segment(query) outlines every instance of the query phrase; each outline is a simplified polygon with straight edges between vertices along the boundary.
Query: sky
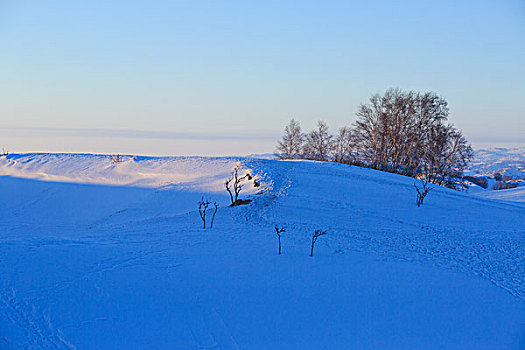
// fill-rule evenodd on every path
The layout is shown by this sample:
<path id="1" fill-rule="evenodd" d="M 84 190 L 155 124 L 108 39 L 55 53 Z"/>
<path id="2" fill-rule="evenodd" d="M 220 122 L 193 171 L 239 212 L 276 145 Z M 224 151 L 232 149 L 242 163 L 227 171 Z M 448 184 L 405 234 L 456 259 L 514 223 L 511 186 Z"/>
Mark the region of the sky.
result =
<path id="1" fill-rule="evenodd" d="M 479 1 L 286 1 L 132 1 L 52 1 L 0 0 L 0 147 L 13 152 L 78 152 L 171 155 L 228 155 L 272 152 L 288 121 L 292 118 L 300 121 L 304 130 L 312 129 L 318 120 L 326 120 L 332 131 L 354 122 L 357 108 L 374 94 L 396 87 L 406 90 L 432 91 L 447 99 L 450 109 L 450 120 L 472 143 L 525 145 L 525 0 Z"/>

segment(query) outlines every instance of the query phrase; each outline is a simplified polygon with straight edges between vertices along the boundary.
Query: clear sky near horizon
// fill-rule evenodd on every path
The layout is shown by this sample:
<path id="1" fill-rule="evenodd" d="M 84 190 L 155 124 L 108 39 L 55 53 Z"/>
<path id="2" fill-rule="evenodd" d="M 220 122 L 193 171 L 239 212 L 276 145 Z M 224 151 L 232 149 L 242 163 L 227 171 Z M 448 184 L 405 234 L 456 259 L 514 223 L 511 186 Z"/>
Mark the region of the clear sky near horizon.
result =
<path id="1" fill-rule="evenodd" d="M 371 95 L 395 86 L 407 90 L 434 91 L 448 100 L 451 120 L 473 143 L 525 144 L 525 0 L 485 1 L 243 1 L 44 1 L 0 0 L 0 146 L 15 152 L 44 151 L 149 154 L 197 154 L 208 155 L 262 153 L 271 152 L 286 123 L 294 116 L 307 131 L 320 119 L 327 121 L 332 130 L 353 123 L 358 105 L 367 101 Z"/>

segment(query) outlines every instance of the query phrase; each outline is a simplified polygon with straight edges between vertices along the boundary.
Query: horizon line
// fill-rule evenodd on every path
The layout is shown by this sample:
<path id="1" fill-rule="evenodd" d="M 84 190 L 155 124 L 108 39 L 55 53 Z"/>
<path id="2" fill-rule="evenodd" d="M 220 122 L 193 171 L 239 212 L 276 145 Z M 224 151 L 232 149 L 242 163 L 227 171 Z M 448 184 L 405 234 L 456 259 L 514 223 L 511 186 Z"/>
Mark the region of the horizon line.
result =
<path id="1" fill-rule="evenodd" d="M 62 136 L 76 136 L 107 137 L 130 138 L 135 139 L 139 138 L 150 139 L 174 139 L 197 140 L 275 140 L 279 139 L 279 135 L 260 133 L 243 133 L 239 132 L 239 134 L 231 133 L 226 134 L 206 132 L 182 132 L 170 131 L 148 130 L 126 129 L 100 128 L 44 127 L 16 126 L 1 126 L 0 129 L 22 132 L 38 132 L 50 134 L 59 134 Z"/>

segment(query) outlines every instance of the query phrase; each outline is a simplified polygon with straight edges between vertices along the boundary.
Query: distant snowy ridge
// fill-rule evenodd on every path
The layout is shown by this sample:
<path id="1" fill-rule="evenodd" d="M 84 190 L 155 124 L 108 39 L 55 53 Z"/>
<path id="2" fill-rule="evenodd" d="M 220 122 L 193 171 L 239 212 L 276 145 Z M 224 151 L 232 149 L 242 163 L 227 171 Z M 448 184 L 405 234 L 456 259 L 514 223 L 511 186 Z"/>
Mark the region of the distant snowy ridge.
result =
<path id="1" fill-rule="evenodd" d="M 224 192 L 224 181 L 231 173 L 232 169 L 241 164 L 240 160 L 235 158 L 170 157 L 119 156 L 116 162 L 116 156 L 87 154 L 61 154 L 31 153 L 29 154 L 14 154 L 0 157 L 0 175 L 54 182 L 75 183 L 156 188 L 174 185 L 214 192 Z"/>
<path id="2" fill-rule="evenodd" d="M 496 147 L 492 148 L 476 149 L 474 153 L 474 157 L 468 170 L 469 173 L 476 174 L 495 172 L 507 168 L 525 168 L 525 147 L 507 148 Z"/>
<path id="3" fill-rule="evenodd" d="M 276 155 L 273 153 L 262 153 L 258 154 L 250 154 L 245 157 L 247 158 L 266 159 L 276 159 Z"/>
<path id="4" fill-rule="evenodd" d="M 465 179 L 473 184 L 474 191 L 487 190 L 506 190 L 515 188 L 525 186 L 525 147 L 518 147 L 516 148 L 497 148 L 479 149 L 475 151 L 473 159 L 469 168 L 465 173 Z M 511 196 L 504 196 L 508 200 L 512 198 L 520 200 L 525 199 L 515 195 Z M 518 193 L 523 193 L 519 190 Z"/>

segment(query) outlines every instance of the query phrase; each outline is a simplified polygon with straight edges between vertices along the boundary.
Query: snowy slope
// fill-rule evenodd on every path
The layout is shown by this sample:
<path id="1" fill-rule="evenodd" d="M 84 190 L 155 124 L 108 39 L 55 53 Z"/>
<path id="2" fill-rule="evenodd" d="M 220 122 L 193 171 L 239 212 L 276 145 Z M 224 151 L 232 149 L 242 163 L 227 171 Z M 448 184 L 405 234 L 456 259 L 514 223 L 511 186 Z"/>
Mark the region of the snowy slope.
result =
<path id="1" fill-rule="evenodd" d="M 484 198 L 517 202 L 525 202 L 525 186 L 520 187 L 494 191 L 482 191 L 474 192 L 475 195 Z"/>
<path id="2" fill-rule="evenodd" d="M 0 158 L 0 311 L 0 348 L 99 349 L 268 349 L 273 348 L 446 349 L 519 349 L 525 347 L 525 231 L 525 204 L 480 198 L 442 188 L 432 190 L 422 208 L 416 208 L 412 178 L 339 164 L 240 158 L 129 158 L 115 165 L 104 155 L 26 154 Z M 249 185 L 244 193 L 254 201 L 249 205 L 231 208 L 222 182 L 239 163 L 262 181 L 263 194 Z M 213 229 L 203 230 L 195 205 L 203 194 L 221 203 Z M 311 233 L 317 228 L 329 230 L 316 244 L 314 257 L 309 257 Z M 288 227 L 283 236 L 283 255 L 278 256 L 274 224 Z"/>

